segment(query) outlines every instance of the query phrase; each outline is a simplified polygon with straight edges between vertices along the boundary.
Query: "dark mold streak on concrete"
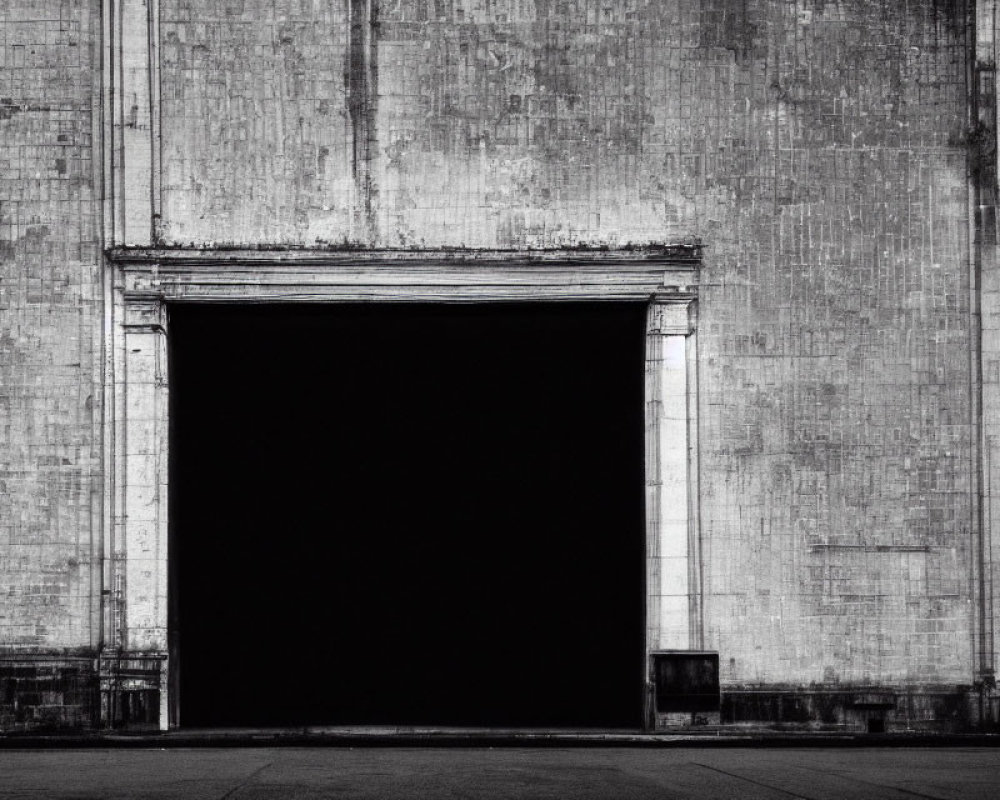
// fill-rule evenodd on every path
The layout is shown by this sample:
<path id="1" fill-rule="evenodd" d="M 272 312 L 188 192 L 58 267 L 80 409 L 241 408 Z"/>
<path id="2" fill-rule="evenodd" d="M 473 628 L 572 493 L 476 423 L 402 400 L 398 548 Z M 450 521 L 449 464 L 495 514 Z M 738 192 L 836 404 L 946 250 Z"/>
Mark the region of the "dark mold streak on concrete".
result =
<path id="1" fill-rule="evenodd" d="M 359 202 L 355 210 L 356 241 L 371 244 L 377 241 L 377 193 L 372 176 L 373 161 L 377 154 L 378 146 L 376 122 L 377 82 L 377 42 L 378 0 L 349 0 L 350 35 L 345 80 L 348 97 L 348 109 L 353 140 L 352 161 L 352 172 Z"/>

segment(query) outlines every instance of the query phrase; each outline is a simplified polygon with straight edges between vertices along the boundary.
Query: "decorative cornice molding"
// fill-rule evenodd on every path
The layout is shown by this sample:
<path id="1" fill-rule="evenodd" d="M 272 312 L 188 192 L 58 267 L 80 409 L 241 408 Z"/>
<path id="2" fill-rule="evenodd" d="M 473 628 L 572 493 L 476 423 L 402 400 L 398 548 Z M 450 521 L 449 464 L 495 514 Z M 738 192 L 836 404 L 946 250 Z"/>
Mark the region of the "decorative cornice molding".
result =
<path id="1" fill-rule="evenodd" d="M 157 298 L 162 302 L 463 302 L 629 300 L 662 303 L 689 303 L 697 294 L 699 260 L 693 247 L 621 251 L 575 250 L 516 251 L 484 250 L 365 250 L 351 251 L 172 249 L 121 248 L 108 251 L 108 259 L 120 270 L 124 300 L 133 303 Z"/>
<path id="2" fill-rule="evenodd" d="M 111 262 L 125 265 L 160 264 L 223 266 L 255 266 L 300 265 L 335 266 L 354 264 L 456 265 L 497 263 L 510 267 L 543 264 L 616 266 L 626 268 L 633 265 L 649 268 L 656 265 L 669 269 L 698 270 L 702 256 L 702 246 L 683 244 L 614 249 L 579 248 L 525 250 L 471 249 L 452 248 L 415 250 L 411 249 L 313 248 L 165 248 L 119 247 L 109 249 L 106 255 Z"/>

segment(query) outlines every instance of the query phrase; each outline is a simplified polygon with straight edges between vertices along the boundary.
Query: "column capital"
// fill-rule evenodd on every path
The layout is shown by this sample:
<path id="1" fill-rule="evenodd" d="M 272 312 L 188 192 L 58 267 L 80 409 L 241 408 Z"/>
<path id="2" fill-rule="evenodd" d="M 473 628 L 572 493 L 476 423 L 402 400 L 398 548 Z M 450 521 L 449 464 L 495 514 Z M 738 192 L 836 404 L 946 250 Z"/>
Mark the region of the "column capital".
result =
<path id="1" fill-rule="evenodd" d="M 675 335 L 689 335 L 695 332 L 697 321 L 697 300 L 693 296 L 655 297 L 650 303 L 647 330 L 648 334 Z"/>

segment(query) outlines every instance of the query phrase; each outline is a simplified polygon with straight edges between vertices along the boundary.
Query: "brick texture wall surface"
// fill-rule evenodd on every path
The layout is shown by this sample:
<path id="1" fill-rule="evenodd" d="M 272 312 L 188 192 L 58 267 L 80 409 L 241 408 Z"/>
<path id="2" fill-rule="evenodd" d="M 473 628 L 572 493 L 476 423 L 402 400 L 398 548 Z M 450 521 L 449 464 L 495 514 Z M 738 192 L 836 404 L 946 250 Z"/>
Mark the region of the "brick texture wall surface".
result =
<path id="1" fill-rule="evenodd" d="M 92 143 L 95 59 L 99 59 L 99 17 L 91 0 L 7 0 L 0 5 L 0 649 L 83 648 L 92 644 L 91 610 L 97 601 L 90 576 L 95 554 L 92 544 L 100 518 L 100 337 L 101 333 L 100 254 Z"/>
<path id="2" fill-rule="evenodd" d="M 364 183 L 352 169 L 342 65 L 349 56 L 341 5 L 215 3 L 195 14 L 189 0 L 163 0 L 165 225 L 167 243 L 301 244 L 349 241 L 392 247 L 530 247 L 702 240 L 706 246 L 699 333 L 706 645 L 721 650 L 724 683 L 840 681 L 967 681 L 971 679 L 970 514 L 971 466 L 964 33 L 956 4 L 942 2 L 678 0 L 382 0 L 379 7 Z M 365 204 L 374 223 L 363 235 L 353 222 Z M 222 22 L 217 15 L 235 6 L 235 20 Z M 253 8 L 259 22 L 241 21 Z"/>
<path id="3" fill-rule="evenodd" d="M 969 541 L 971 464 L 964 34 L 944 0 L 811 2 L 720 0 L 381 0 L 372 59 L 364 64 L 365 117 L 360 123 L 347 67 L 358 64 L 348 4 L 287 0 L 161 0 L 163 148 L 162 240 L 168 244 L 364 244 L 395 247 L 609 245 L 701 239 L 706 245 L 699 330 L 706 645 L 721 650 L 724 683 L 839 681 L 965 682 L 971 679 Z M 92 138 L 98 22 L 90 0 L 8 0 L 0 10 L 0 571 L 0 646 L 79 647 L 92 643 L 92 543 L 100 516 L 99 413 L 100 278 Z"/>
<path id="4" fill-rule="evenodd" d="M 169 0 L 161 4 L 162 69 L 161 96 L 162 113 L 170 123 L 164 127 L 162 236 L 173 243 L 280 242 L 339 243 L 353 238 L 351 212 L 356 203 L 353 190 L 351 121 L 347 112 L 345 80 L 349 28 L 345 2 L 274 2 L 270 0 Z"/>

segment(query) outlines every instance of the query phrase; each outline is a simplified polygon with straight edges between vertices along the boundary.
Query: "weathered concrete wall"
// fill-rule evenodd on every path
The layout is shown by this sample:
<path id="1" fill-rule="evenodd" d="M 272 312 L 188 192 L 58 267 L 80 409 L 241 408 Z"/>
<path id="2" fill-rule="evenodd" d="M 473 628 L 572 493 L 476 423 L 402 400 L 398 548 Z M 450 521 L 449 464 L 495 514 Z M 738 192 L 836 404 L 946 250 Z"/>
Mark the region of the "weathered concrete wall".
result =
<path id="1" fill-rule="evenodd" d="M 163 0 L 164 241 L 168 244 L 321 244 L 345 242 L 392 247 L 535 247 L 701 240 L 706 244 L 699 331 L 706 646 L 721 650 L 724 683 L 969 682 L 972 677 L 970 550 L 972 455 L 966 155 L 966 55 L 960 3 L 847 0 L 843 2 L 587 0 L 385 0 L 377 5 L 373 60 L 358 59 L 346 4 L 278 3 L 282 18 L 259 17 L 271 4 L 219 2 L 193 12 L 190 0 Z M 345 64 L 359 68 L 351 80 L 341 77 Z"/>
<path id="2" fill-rule="evenodd" d="M 272 2 L 268 0 L 172 0 L 161 4 L 161 105 L 166 120 L 163 154 L 163 219 L 159 235 L 173 243 L 341 242 L 353 237 L 353 208 L 357 205 L 352 178 L 352 129 L 347 107 L 345 77 L 348 61 L 349 28 L 346 2 Z"/>
<path id="3" fill-rule="evenodd" d="M 974 575 L 984 598 L 979 605 L 978 660 L 984 683 L 988 683 L 990 671 L 996 669 L 996 644 L 1000 639 L 1000 618 L 994 612 L 996 600 L 1000 595 L 1000 571 L 994 568 L 993 554 L 1000 555 L 1000 459 L 1000 237 L 998 233 L 998 203 L 1000 199 L 997 163 L 997 117 L 998 101 L 996 81 L 997 46 L 996 29 L 999 8 L 996 0 L 976 4 L 976 46 L 974 68 L 971 72 L 970 117 L 974 134 L 970 139 L 970 202 L 973 209 L 973 275 L 978 282 L 973 297 L 973 313 L 980 323 L 978 347 L 979 355 L 978 374 L 973 375 L 981 389 L 979 408 L 981 412 L 980 449 L 983 534 L 978 544 L 983 554 L 983 571 Z M 993 720 L 1000 719 L 1000 698 L 993 694 Z"/>
<path id="4" fill-rule="evenodd" d="M 95 64 L 99 63 L 99 13 L 91 0 L 9 0 L 0 6 L 0 654 L 10 650 L 90 648 L 99 632 L 91 620 L 99 602 L 99 587 L 93 580 L 101 511 L 100 430 L 101 299 L 99 227 L 92 126 L 100 92 L 95 92 Z M 61 704 L 49 690 L 39 704 Z"/>
<path id="5" fill-rule="evenodd" d="M 824 2 L 636 0 L 384 0 L 380 3 L 235 0 L 161 0 L 162 213 L 158 234 L 164 244 L 528 247 L 702 241 L 706 246 L 700 303 L 701 501 L 707 646 L 720 650 L 725 685 L 834 683 L 969 683 L 973 672 L 973 449 L 966 137 L 966 49 L 961 4 L 933 0 Z M 97 0 L 9 0 L 0 17 L 0 650 L 86 649 L 98 639 L 95 544 L 100 534 L 100 248 L 93 130 L 100 101 Z"/>

